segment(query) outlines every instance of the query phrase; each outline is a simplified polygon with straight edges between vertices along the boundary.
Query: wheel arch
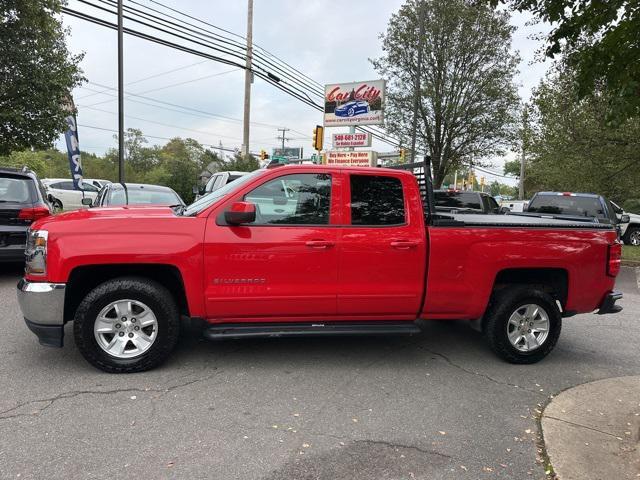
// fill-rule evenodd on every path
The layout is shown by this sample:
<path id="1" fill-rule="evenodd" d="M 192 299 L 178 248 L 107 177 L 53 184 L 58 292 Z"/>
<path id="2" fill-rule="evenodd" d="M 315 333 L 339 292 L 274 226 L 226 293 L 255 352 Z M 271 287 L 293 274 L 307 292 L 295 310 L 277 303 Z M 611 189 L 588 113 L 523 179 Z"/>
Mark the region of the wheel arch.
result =
<path id="1" fill-rule="evenodd" d="M 538 288 L 552 296 L 555 300 L 559 301 L 563 311 L 567 301 L 569 276 L 567 270 L 560 268 L 509 268 L 498 272 L 494 281 L 492 292 L 494 295 L 508 287 L 514 285 L 530 285 Z"/>
<path id="2" fill-rule="evenodd" d="M 183 279 L 179 269 L 173 265 L 165 264 L 109 264 L 107 265 L 86 265 L 77 267 L 72 270 L 67 281 L 65 298 L 64 315 L 65 321 L 72 320 L 78 307 L 85 296 L 97 286 L 109 280 L 125 276 L 133 276 L 147 278 L 159 283 L 168 289 L 174 296 L 175 301 L 181 314 L 190 316 Z"/>

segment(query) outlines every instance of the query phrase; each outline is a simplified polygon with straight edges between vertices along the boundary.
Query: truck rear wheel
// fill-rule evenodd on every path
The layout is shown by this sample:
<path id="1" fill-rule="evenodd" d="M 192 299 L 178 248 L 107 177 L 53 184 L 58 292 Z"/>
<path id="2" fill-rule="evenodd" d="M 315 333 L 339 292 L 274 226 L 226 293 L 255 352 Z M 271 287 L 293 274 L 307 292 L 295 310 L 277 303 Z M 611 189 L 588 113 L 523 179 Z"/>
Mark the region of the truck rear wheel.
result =
<path id="1" fill-rule="evenodd" d="M 136 277 L 122 277 L 105 282 L 89 292 L 80 304 L 76 312 L 74 326 L 75 342 L 85 359 L 97 368 L 110 373 L 132 373 L 152 369 L 168 358 L 176 343 L 179 335 L 180 321 L 179 312 L 171 294 L 165 287 L 149 279 Z"/>
<path id="2" fill-rule="evenodd" d="M 484 335 L 490 347 L 496 354 L 510 363 L 523 364 L 536 363 L 548 355 L 555 347 L 561 331 L 561 314 L 553 298 L 543 291 L 532 286 L 515 286 L 506 288 L 495 295 L 487 312 L 483 328 Z"/>

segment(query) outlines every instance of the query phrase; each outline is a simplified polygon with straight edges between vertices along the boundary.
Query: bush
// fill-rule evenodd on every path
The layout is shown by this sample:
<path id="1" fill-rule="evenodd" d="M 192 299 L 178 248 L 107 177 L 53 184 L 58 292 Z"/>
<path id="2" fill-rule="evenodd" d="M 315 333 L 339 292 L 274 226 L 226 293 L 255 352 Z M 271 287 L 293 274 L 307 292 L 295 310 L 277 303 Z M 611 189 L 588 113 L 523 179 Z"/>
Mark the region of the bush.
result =
<path id="1" fill-rule="evenodd" d="M 636 214 L 640 214 L 640 198 L 635 198 L 637 199 L 630 199 L 626 200 L 623 204 L 623 208 L 625 212 L 628 212 Z"/>

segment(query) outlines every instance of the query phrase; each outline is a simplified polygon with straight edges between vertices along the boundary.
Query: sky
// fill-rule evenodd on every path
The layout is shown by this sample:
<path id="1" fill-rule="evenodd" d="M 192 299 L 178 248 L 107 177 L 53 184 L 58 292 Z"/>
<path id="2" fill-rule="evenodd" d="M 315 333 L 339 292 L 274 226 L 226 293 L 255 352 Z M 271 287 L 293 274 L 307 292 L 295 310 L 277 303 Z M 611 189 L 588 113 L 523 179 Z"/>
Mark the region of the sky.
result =
<path id="1" fill-rule="evenodd" d="M 125 34 L 124 65 L 125 93 L 138 95 L 125 99 L 125 128 L 138 128 L 148 137 L 150 144 L 164 144 L 169 137 L 191 137 L 211 147 L 238 148 L 242 142 L 242 127 L 244 74 L 242 70 L 130 36 Z M 379 78 L 369 59 L 381 56 L 380 36 L 385 30 L 390 16 L 403 4 L 402 0 L 330 0 L 307 2 L 296 0 L 254 0 L 253 42 L 262 47 L 321 84 L 370 80 Z M 63 24 L 70 29 L 68 45 L 72 53 L 84 53 L 81 67 L 88 81 L 73 93 L 78 110 L 79 138 L 81 150 L 102 154 L 117 143 L 113 136 L 117 130 L 117 99 L 113 88 L 117 86 L 117 31 L 63 14 Z M 250 151 L 270 150 L 280 145 L 278 128 L 288 128 L 286 146 L 304 148 L 306 157 L 311 153 L 311 137 L 314 126 L 322 123 L 322 114 L 256 77 L 252 87 Z M 246 34 L 247 1 L 243 0 L 156 0 L 163 4 L 241 36 Z M 522 59 L 517 80 L 521 97 L 527 100 L 549 66 L 533 60 L 540 43 L 529 36 L 546 30 L 544 25 L 528 25 L 530 18 L 527 14 L 514 14 L 512 24 L 517 27 L 513 40 L 513 49 L 518 50 Z M 75 0 L 68 0 L 68 7 L 115 22 L 115 17 Z M 125 4 L 137 8 L 144 5 L 175 15 L 151 0 L 125 0 Z M 490 159 L 492 170 L 501 173 L 505 158 Z M 394 150 L 388 145 L 374 140 L 373 149 L 382 152 Z M 325 147 L 329 142 L 329 134 L 347 130 L 336 128 L 325 131 Z M 515 181 L 484 174 L 489 182 L 495 179 L 511 184 Z M 143 26 L 125 20 L 125 26 L 145 30 Z M 183 106 L 192 109 L 186 112 L 175 106 Z M 63 140 L 57 146 L 63 150 Z"/>

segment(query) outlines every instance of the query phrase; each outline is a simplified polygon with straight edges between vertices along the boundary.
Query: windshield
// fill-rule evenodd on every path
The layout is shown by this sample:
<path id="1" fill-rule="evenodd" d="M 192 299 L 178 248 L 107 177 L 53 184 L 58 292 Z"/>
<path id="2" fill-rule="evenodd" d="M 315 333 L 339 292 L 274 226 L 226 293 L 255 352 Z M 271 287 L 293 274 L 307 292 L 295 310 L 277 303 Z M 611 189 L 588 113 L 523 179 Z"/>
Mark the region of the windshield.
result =
<path id="1" fill-rule="evenodd" d="M 437 191 L 434 194 L 434 205 L 437 210 L 468 209 L 482 211 L 482 207 L 480 203 L 480 196 L 476 193 L 471 192 Z"/>
<path id="2" fill-rule="evenodd" d="M 266 170 L 257 170 L 255 171 L 243 176 L 232 182 L 212 192 L 205 195 L 190 205 L 184 210 L 183 215 L 188 216 L 196 215 L 198 213 L 216 202 L 220 199 L 228 194 L 228 193 L 240 188 L 243 184 L 248 182 L 265 171 Z"/>
<path id="3" fill-rule="evenodd" d="M 562 195 L 537 195 L 531 201 L 527 209 L 528 212 L 533 212 L 549 214 L 578 216 L 583 217 L 604 219 L 608 218 L 603 206 L 597 197 L 585 197 Z"/>
<path id="4" fill-rule="evenodd" d="M 110 205 L 123 205 L 127 204 L 127 196 L 129 205 L 170 205 L 181 204 L 182 202 L 176 193 L 170 190 L 157 190 L 147 189 L 127 188 L 127 195 L 125 195 L 124 189 L 114 190 L 111 197 Z"/>

